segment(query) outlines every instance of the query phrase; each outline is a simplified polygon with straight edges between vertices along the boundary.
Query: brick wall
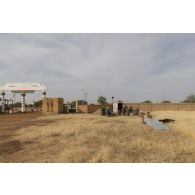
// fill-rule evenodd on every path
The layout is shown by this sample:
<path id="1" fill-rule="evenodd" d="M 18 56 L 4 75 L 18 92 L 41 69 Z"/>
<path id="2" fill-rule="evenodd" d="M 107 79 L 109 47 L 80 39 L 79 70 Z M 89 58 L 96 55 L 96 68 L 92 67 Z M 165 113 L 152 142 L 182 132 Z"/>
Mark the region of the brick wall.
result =
<path id="1" fill-rule="evenodd" d="M 158 111 L 169 110 L 173 110 L 178 111 L 176 110 L 187 111 L 195 111 L 195 104 L 189 103 L 168 103 L 160 104 L 162 103 L 156 104 L 152 104 L 136 103 L 128 103 L 125 105 L 132 106 L 133 109 L 146 110 L 151 112 L 152 111 Z"/>
<path id="2" fill-rule="evenodd" d="M 103 107 L 110 107 L 108 108 L 112 109 L 112 105 L 104 105 L 106 106 L 98 105 L 79 105 L 78 107 L 79 113 L 93 113 L 99 109 L 101 109 Z"/>
<path id="3" fill-rule="evenodd" d="M 88 106 L 86 105 L 78 105 L 78 112 L 81 113 L 88 113 Z"/>

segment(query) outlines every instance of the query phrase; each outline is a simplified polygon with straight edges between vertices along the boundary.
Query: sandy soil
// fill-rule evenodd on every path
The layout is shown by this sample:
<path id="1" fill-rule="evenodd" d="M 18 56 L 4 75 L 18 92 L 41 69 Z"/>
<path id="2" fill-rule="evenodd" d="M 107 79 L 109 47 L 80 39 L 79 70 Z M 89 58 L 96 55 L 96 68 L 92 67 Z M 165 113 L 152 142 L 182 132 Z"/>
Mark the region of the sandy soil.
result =
<path id="1" fill-rule="evenodd" d="M 157 131 L 142 123 L 141 118 L 137 117 L 120 116 L 116 117 L 106 117 L 95 115 L 80 114 L 54 115 L 43 116 L 35 114 L 28 115 L 8 116 L 0 115 L 0 162 L 195 162 L 195 140 L 189 132 L 183 131 L 171 124 L 171 130 L 167 131 Z M 165 117 L 160 113 L 157 112 L 153 114 L 157 117 Z M 192 113 L 186 113 L 194 120 L 195 116 L 191 117 Z M 192 122 L 188 120 L 189 126 Z M 174 117 L 169 113 L 172 118 Z"/>

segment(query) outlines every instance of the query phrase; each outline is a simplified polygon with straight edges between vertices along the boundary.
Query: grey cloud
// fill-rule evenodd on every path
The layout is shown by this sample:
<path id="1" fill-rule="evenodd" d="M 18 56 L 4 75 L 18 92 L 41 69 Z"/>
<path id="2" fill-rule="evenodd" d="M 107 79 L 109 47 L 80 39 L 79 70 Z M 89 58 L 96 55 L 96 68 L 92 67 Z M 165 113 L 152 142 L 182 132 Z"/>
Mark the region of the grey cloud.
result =
<path id="1" fill-rule="evenodd" d="M 54 96 L 62 96 L 66 99 L 82 98 L 81 90 L 84 89 L 88 91 L 89 96 L 89 100 L 95 102 L 98 95 L 103 94 L 109 97 L 114 96 L 119 99 L 123 99 L 131 101 L 141 101 L 145 99 L 162 100 L 162 93 L 166 94 L 167 99 L 180 100 L 190 93 L 194 93 L 195 87 L 191 84 L 195 82 L 194 76 L 195 72 L 194 64 L 195 58 L 195 34 L 0 34 L 0 83 L 12 81 L 34 81 L 47 82 L 49 89 L 49 95 Z"/>

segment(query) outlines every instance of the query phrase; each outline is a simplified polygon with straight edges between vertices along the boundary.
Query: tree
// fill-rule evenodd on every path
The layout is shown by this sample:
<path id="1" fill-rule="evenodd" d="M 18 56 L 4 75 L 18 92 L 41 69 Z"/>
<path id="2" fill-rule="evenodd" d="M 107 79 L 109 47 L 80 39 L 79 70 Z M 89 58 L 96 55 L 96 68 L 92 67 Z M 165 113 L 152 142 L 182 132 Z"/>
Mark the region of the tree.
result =
<path id="1" fill-rule="evenodd" d="M 41 107 L 42 105 L 42 100 L 38 100 L 40 101 L 35 101 L 33 102 L 35 107 Z"/>
<path id="2" fill-rule="evenodd" d="M 21 102 L 16 102 L 15 105 L 15 107 L 21 107 Z"/>
<path id="3" fill-rule="evenodd" d="M 152 101 L 148 100 L 145 101 L 141 103 L 152 103 Z"/>
<path id="4" fill-rule="evenodd" d="M 103 105 L 107 104 L 107 101 L 106 97 L 102 96 L 99 96 L 97 100 L 98 104 Z"/>
<path id="5" fill-rule="evenodd" d="M 195 95 L 194 94 L 190 94 L 192 95 L 187 96 L 185 100 L 182 102 L 187 103 L 195 103 Z"/>
<path id="6" fill-rule="evenodd" d="M 164 100 L 160 103 L 170 103 L 172 102 L 168 100 Z"/>

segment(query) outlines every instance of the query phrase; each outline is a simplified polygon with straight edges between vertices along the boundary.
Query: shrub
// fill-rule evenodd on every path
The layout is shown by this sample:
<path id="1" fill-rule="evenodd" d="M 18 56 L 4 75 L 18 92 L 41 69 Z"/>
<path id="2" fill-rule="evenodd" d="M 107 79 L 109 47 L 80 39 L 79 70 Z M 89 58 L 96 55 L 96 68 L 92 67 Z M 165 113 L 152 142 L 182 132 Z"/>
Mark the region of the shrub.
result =
<path id="1" fill-rule="evenodd" d="M 141 103 L 152 103 L 152 101 L 151 100 L 147 100 L 143 102 Z"/>

